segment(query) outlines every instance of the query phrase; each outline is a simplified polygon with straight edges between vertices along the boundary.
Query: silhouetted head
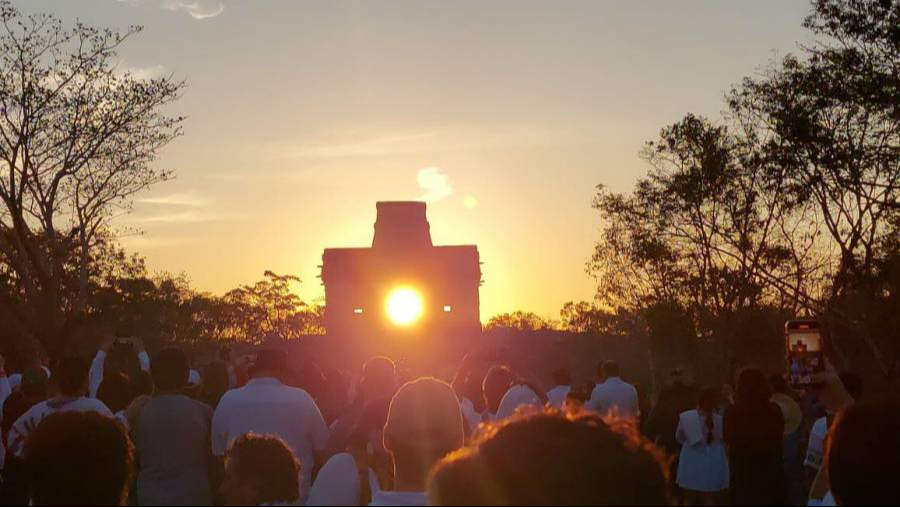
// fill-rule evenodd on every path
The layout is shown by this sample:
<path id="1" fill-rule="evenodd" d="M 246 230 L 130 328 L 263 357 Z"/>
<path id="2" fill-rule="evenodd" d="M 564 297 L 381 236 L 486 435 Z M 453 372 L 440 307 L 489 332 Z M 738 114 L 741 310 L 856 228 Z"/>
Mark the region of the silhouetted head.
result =
<path id="1" fill-rule="evenodd" d="M 283 379 L 288 371 L 288 365 L 289 363 L 287 355 L 284 351 L 268 349 L 259 351 L 255 362 L 249 372 L 251 378 L 270 378 Z"/>
<path id="2" fill-rule="evenodd" d="M 611 426 L 593 414 L 570 419 L 556 412 L 516 417 L 495 425 L 488 425 L 469 447 L 447 457 L 435 467 L 428 487 L 431 504 L 438 506 L 461 505 L 465 506 L 484 505 L 667 505 L 667 466 L 663 454 L 628 425 L 615 423 Z"/>
<path id="3" fill-rule="evenodd" d="M 487 373 L 484 379 L 483 385 L 483 389 L 486 407 L 489 413 L 496 414 L 504 397 L 512 385 L 516 382 L 517 378 L 515 374 L 508 368 L 504 366 L 493 366 Z"/>
<path id="4" fill-rule="evenodd" d="M 376 357 L 366 362 L 363 368 L 363 375 L 361 383 L 361 389 L 363 397 L 367 401 L 372 401 L 381 398 L 390 398 L 395 394 L 397 387 L 397 379 L 396 364 L 390 359 L 386 357 Z"/>
<path id="5" fill-rule="evenodd" d="M 838 416 L 832 428 L 828 454 L 828 461 L 831 489 L 839 505 L 854 506 L 870 505 L 877 506 L 895 505 L 900 495 L 900 430 L 900 399 L 894 398 L 887 400 L 864 402 L 854 405 Z"/>
<path id="6" fill-rule="evenodd" d="M 293 505 L 300 497 L 300 485 L 299 480 L 300 464 L 289 447 L 279 438 L 272 436 L 261 436 L 250 433 L 236 439 L 226 453 L 225 462 L 225 477 L 220 490 L 227 506 L 258 505 Z"/>
<path id="7" fill-rule="evenodd" d="M 761 369 L 754 367 L 749 367 L 744 369 L 738 374 L 737 387 L 735 395 L 735 403 L 743 405 L 763 405 L 769 402 L 773 394 L 772 389 L 765 375 Z"/>
<path id="8" fill-rule="evenodd" d="M 204 368 L 202 379 L 201 400 L 210 406 L 216 408 L 223 395 L 230 389 L 230 382 L 228 365 L 221 361 L 213 361 Z"/>
<path id="9" fill-rule="evenodd" d="M 137 376 L 133 382 L 133 393 L 135 398 L 143 396 L 153 396 L 155 389 L 153 378 L 150 372 L 141 371 Z"/>
<path id="10" fill-rule="evenodd" d="M 161 351 L 153 358 L 151 370 L 155 386 L 158 391 L 170 392 L 181 391 L 187 386 L 190 369 L 187 356 L 180 348 L 171 347 Z"/>
<path id="11" fill-rule="evenodd" d="M 114 372 L 104 376 L 104 379 L 100 385 L 97 392 L 97 399 L 105 404 L 111 412 L 117 413 L 126 409 L 130 404 L 133 399 L 131 381 L 122 373 Z"/>
<path id="12" fill-rule="evenodd" d="M 89 505 L 108 506 L 123 505 L 133 472 L 134 449 L 123 428 L 114 420 L 95 413 L 68 412 L 51 415 L 40 424 L 28 440 L 25 451 L 25 459 L 28 467 L 30 496 L 34 505 Z"/>
<path id="13" fill-rule="evenodd" d="M 47 398 L 48 394 L 48 390 L 49 378 L 45 370 L 41 367 L 31 367 L 22 374 L 22 381 L 20 387 L 21 392 L 30 400 L 43 400 Z"/>
<path id="14" fill-rule="evenodd" d="M 603 378 L 607 379 L 619 377 L 620 375 L 620 367 L 618 363 L 614 361 L 608 361 L 603 364 L 602 368 L 603 372 Z"/>
<path id="15" fill-rule="evenodd" d="M 74 398 L 83 397 L 87 393 L 88 385 L 89 365 L 85 360 L 75 357 L 67 357 L 60 362 L 52 378 L 56 384 L 61 395 Z"/>
<path id="16" fill-rule="evenodd" d="M 787 381 L 785 377 L 781 375 L 773 375 L 769 377 L 769 382 L 774 393 L 787 394 L 789 393 L 789 386 Z"/>
<path id="17" fill-rule="evenodd" d="M 451 386 L 441 381 L 430 378 L 423 378 L 405 385 L 398 391 L 391 402 L 384 430 L 384 445 L 394 458 L 397 479 L 408 478 L 420 478 L 423 482 L 434 463 L 450 453 L 462 447 L 464 440 L 464 422 L 457 397 Z"/>
<path id="18" fill-rule="evenodd" d="M 569 370 L 564 368 L 560 368 L 553 372 L 553 376 L 554 382 L 556 386 L 572 386 L 572 379 L 571 374 Z"/>

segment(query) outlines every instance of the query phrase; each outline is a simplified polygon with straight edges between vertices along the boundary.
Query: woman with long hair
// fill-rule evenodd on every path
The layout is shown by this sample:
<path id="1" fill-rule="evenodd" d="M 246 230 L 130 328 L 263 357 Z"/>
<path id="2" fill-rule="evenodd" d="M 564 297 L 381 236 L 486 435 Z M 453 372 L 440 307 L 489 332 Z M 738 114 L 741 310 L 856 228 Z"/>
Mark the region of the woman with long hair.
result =
<path id="1" fill-rule="evenodd" d="M 780 407 L 771 401 L 772 389 L 765 374 L 759 368 L 748 368 L 741 371 L 738 378 L 734 405 L 729 408 L 724 418 L 724 431 L 725 441 L 729 448 L 731 484 L 731 502 L 732 506 L 755 505 L 784 505 L 786 501 L 786 491 L 783 461 L 783 440 L 785 425 L 784 416 Z"/>
<path id="2" fill-rule="evenodd" d="M 720 390 L 713 388 L 704 388 L 699 392 L 697 408 L 680 414 L 680 420 L 676 435 L 677 440 L 682 446 L 677 474 L 677 482 L 684 494 L 685 505 L 695 505 L 712 506 L 718 503 L 717 495 L 726 490 L 729 485 L 729 472 L 727 452 L 724 443 L 724 424 L 723 417 L 717 413 L 719 408 Z"/>

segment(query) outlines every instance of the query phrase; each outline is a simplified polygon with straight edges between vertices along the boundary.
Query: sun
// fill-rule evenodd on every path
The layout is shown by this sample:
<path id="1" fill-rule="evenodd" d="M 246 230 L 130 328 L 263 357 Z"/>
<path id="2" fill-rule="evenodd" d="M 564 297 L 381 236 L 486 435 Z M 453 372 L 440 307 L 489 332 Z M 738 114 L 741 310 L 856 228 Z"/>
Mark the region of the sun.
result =
<path id="1" fill-rule="evenodd" d="M 400 327 L 408 327 L 413 325 L 420 320 L 424 312 L 424 305 L 422 297 L 416 290 L 406 287 L 394 289 L 388 296 L 386 306 L 386 313 L 391 322 Z"/>

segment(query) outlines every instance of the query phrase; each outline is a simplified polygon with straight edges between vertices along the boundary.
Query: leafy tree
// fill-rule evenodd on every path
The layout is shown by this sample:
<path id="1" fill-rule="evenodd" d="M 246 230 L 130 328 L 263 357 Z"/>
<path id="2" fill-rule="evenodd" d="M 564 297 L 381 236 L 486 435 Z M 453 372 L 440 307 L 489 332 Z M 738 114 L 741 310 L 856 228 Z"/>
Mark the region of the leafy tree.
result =
<path id="1" fill-rule="evenodd" d="M 228 339 L 256 342 L 271 338 L 283 340 L 293 340 L 308 334 L 322 334 L 324 326 L 322 318 L 324 314 L 321 309 L 311 308 L 298 296 L 292 290 L 292 285 L 300 283 L 300 278 L 288 275 L 278 275 L 270 271 L 265 271 L 265 279 L 251 286 L 244 286 L 227 293 L 222 300 L 227 304 L 228 320 L 230 326 Z"/>
<path id="2" fill-rule="evenodd" d="M 587 334 L 628 334 L 627 323 L 627 318 L 601 308 L 594 304 L 586 302 L 570 302 L 565 304 L 561 312 L 561 328 L 569 332 Z"/>
<path id="3" fill-rule="evenodd" d="M 485 326 L 485 331 L 499 330 L 503 329 L 507 330 L 524 331 L 534 332 L 555 329 L 556 323 L 546 320 L 534 313 L 530 312 L 517 311 L 515 312 L 498 315 L 490 319 Z"/>
<path id="4" fill-rule="evenodd" d="M 166 78 L 143 80 L 115 66 L 117 49 L 141 30 L 135 27 L 123 33 L 89 27 L 79 23 L 68 29 L 53 15 L 23 16 L 9 0 L 0 0 L 0 257 L 6 289 L 17 296 L 5 300 L 16 320 L 32 332 L 54 354 L 64 347 L 61 336 L 69 318 L 86 308 L 89 292 L 92 250 L 102 242 L 112 218 L 129 210 L 132 196 L 172 175 L 151 166 L 159 150 L 180 135 L 181 118 L 164 115 L 163 109 L 178 99 L 185 84 Z"/>

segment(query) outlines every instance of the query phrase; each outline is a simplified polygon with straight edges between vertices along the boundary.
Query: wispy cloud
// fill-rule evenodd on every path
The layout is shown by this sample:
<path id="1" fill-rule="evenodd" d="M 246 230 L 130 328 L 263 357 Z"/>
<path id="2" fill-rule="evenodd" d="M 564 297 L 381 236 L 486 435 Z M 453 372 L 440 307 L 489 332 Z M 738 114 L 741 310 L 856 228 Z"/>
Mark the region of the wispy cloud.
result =
<path id="1" fill-rule="evenodd" d="M 124 65 L 117 68 L 117 75 L 122 76 L 129 75 L 136 80 L 143 81 L 160 78 L 166 75 L 167 71 L 163 65 L 159 65 L 146 67 L 133 67 Z"/>
<path id="2" fill-rule="evenodd" d="M 278 157 L 295 158 L 325 159 L 367 157 L 374 157 L 419 152 L 429 145 L 428 141 L 434 137 L 435 133 L 419 133 L 411 134 L 371 138 L 355 142 L 332 144 L 307 145 L 290 148 L 279 145 L 268 151 Z"/>
<path id="3" fill-rule="evenodd" d="M 209 203 L 208 199 L 193 193 L 174 193 L 172 194 L 145 198 L 138 200 L 139 204 L 172 206 L 199 208 L 204 206 Z"/>
<path id="4" fill-rule="evenodd" d="M 119 2 L 134 5 L 150 2 L 158 3 L 161 8 L 175 12 L 183 12 L 188 14 L 193 18 L 199 20 L 203 20 L 216 17 L 222 14 L 225 10 L 225 6 L 221 1 L 211 0 L 115 0 Z"/>
<path id="5" fill-rule="evenodd" d="M 450 182 L 450 177 L 442 172 L 440 168 L 434 167 L 420 169 L 417 176 L 417 180 L 420 188 L 425 192 L 419 199 L 428 203 L 436 203 L 450 196 L 455 192 Z"/>

